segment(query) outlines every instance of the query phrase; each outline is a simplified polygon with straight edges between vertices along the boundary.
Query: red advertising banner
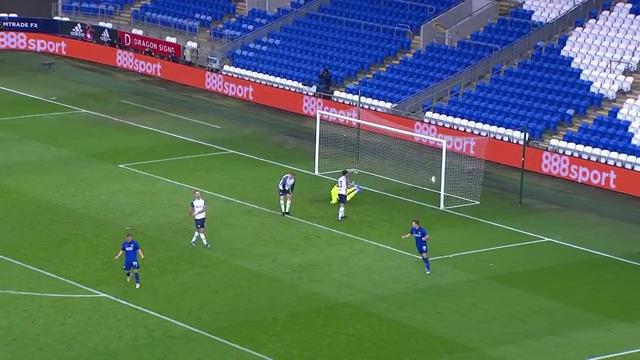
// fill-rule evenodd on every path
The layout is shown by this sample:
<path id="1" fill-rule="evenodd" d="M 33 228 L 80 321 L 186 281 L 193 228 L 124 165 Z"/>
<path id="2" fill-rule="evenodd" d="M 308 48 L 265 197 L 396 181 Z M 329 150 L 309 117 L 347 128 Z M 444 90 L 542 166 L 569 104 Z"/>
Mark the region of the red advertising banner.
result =
<path id="1" fill-rule="evenodd" d="M 178 59 L 182 58 L 182 46 L 178 44 L 158 39 L 121 31 L 118 32 L 119 41 L 122 45 L 136 50 L 143 51 L 150 49 L 155 54 L 168 58 L 171 54 L 175 54 Z"/>
<path id="2" fill-rule="evenodd" d="M 43 34 L 12 32 L 0 32 L 0 50 L 12 50 L 42 52 L 73 58 L 116 67 L 251 102 L 315 118 L 317 110 L 353 117 L 418 134 L 446 139 L 451 150 L 477 156 L 484 146 L 478 146 L 478 136 L 456 130 L 397 116 L 365 109 L 357 109 L 350 105 L 306 95 L 200 69 L 101 45 Z M 527 170 L 592 186 L 640 197 L 640 172 L 529 147 L 527 151 Z M 490 161 L 515 167 L 520 167 L 521 145 L 494 139 L 486 138 L 485 158 Z M 326 121 L 341 121 L 335 117 L 327 117 Z M 414 136 L 413 141 L 422 142 L 422 138 Z"/>

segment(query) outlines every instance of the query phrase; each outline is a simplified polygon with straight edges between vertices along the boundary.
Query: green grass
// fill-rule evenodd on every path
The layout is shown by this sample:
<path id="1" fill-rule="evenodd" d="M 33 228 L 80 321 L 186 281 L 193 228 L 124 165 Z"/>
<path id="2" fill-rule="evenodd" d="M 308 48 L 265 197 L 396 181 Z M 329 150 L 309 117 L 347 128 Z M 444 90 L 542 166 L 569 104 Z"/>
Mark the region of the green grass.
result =
<path id="1" fill-rule="evenodd" d="M 488 164 L 481 205 L 445 212 L 367 191 L 348 204 L 348 221 L 336 223 L 336 209 L 327 203 L 331 180 L 298 172 L 292 219 L 280 217 L 274 186 L 286 167 L 241 155 L 245 154 L 302 169 L 312 169 L 313 120 L 94 65 L 58 59 L 51 73 L 41 69 L 42 56 L 2 52 L 0 59 L 0 86 L 5 87 L 232 150 L 236 153 L 117 167 L 121 164 L 222 151 L 216 148 L 126 124 L 87 112 L 7 119 L 27 115 L 66 112 L 74 109 L 0 90 L 0 255 L 15 259 L 277 359 L 574 359 L 640 348 L 640 290 L 636 285 L 640 266 L 552 242 L 545 242 L 450 257 L 446 255 L 549 238 L 640 263 L 640 201 L 632 198 L 540 176 L 527 175 L 525 205 L 517 206 L 518 171 Z M 0 293 L 0 359 L 112 358 L 120 356 L 148 359 L 252 359 L 256 356 L 106 297 L 56 298 Z M 63 294 L 90 294 L 85 290 L 0 258 L 0 290 Z M 124 283 L 120 261 L 112 260 L 127 226 L 132 227 L 147 257 L 142 262 L 142 289 Z M 193 225 L 186 212 L 192 188 L 204 189 L 209 203 L 208 236 L 215 246 L 209 250 L 189 246 Z M 433 275 L 427 278 L 414 254 L 413 240 L 399 240 L 414 216 L 422 219 L 432 236 Z M 122 99 L 222 126 L 218 129 L 122 103 Z M 405 188 L 406 196 L 422 196 Z"/>

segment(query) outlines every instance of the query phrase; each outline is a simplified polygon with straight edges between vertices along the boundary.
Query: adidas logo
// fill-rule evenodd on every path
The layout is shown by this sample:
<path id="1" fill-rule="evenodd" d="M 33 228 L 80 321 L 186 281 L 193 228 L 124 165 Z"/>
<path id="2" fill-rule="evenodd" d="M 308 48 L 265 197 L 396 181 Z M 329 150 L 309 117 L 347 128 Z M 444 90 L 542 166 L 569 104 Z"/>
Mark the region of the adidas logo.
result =
<path id="1" fill-rule="evenodd" d="M 107 43 L 111 42 L 111 39 L 109 33 L 107 29 L 105 29 L 102 33 L 100 37 L 100 40 L 105 43 Z"/>
<path id="2" fill-rule="evenodd" d="M 71 30 L 70 35 L 76 37 L 80 38 L 84 37 L 84 33 L 82 29 L 82 25 L 79 23 L 77 23 L 75 27 Z"/>

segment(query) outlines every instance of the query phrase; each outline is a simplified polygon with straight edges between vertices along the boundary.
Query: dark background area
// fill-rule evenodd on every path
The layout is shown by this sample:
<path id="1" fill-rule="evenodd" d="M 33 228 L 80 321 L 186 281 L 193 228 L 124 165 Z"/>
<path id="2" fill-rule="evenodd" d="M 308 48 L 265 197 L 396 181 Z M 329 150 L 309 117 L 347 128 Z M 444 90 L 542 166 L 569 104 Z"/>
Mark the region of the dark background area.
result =
<path id="1" fill-rule="evenodd" d="M 57 2 L 53 0 L 0 0 L 0 12 L 12 13 L 16 13 L 20 16 L 25 17 L 51 17 L 52 4 Z"/>

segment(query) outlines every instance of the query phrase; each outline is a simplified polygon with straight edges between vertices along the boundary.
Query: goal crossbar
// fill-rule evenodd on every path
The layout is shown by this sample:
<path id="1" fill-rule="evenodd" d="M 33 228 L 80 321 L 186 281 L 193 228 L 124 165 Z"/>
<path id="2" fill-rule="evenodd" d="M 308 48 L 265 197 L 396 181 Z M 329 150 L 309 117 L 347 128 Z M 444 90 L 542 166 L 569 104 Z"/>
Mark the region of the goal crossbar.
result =
<path id="1" fill-rule="evenodd" d="M 439 205 L 440 209 L 445 209 L 445 196 L 447 195 L 445 191 L 447 146 L 447 140 L 426 135 L 411 132 L 363 120 L 357 119 L 334 113 L 318 110 L 316 113 L 315 154 L 315 160 L 314 171 L 316 175 L 320 174 L 319 165 L 320 167 L 320 132 L 321 122 L 324 121 L 375 133 L 391 137 L 411 143 L 417 143 L 408 139 L 421 140 L 426 140 L 434 145 L 422 144 L 422 145 L 442 150 L 441 157 L 440 186 L 439 197 Z M 392 181 L 411 186 L 433 191 L 433 190 L 424 188 L 384 176 L 369 172 L 366 172 L 370 175 L 380 177 Z M 476 202 L 472 200 L 460 198 L 467 201 Z M 363 130 L 361 126 L 365 127 Z M 375 131 L 371 129 L 380 130 Z"/>

